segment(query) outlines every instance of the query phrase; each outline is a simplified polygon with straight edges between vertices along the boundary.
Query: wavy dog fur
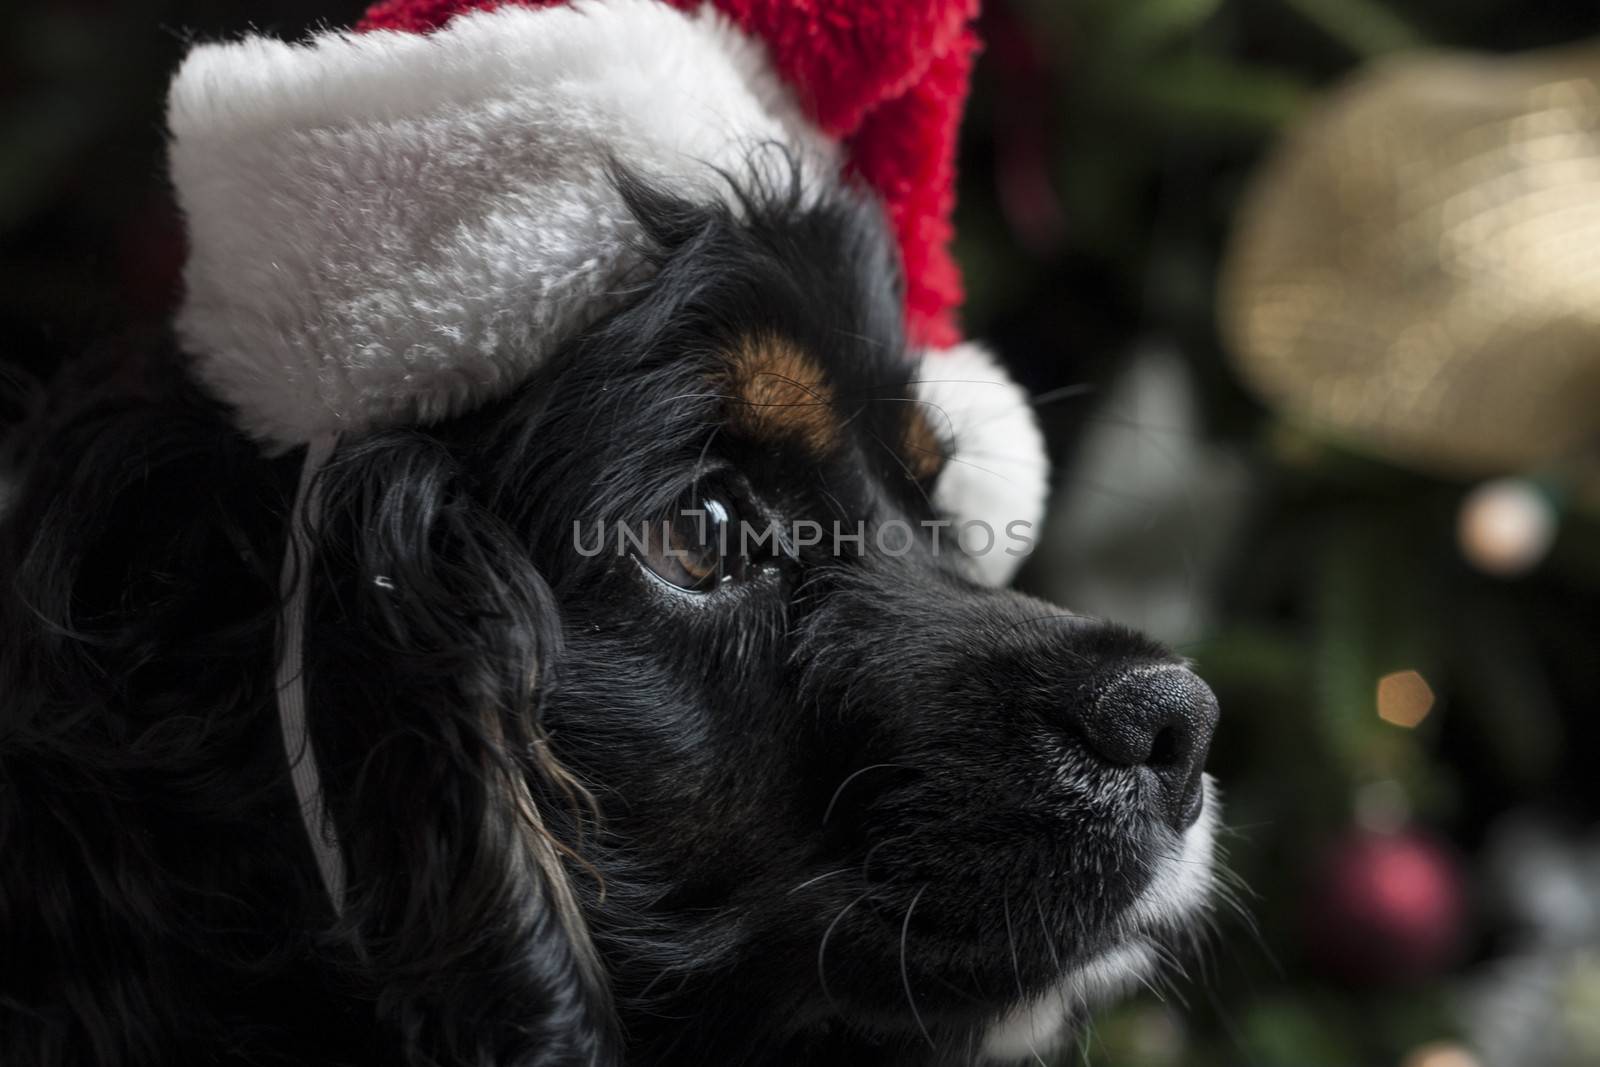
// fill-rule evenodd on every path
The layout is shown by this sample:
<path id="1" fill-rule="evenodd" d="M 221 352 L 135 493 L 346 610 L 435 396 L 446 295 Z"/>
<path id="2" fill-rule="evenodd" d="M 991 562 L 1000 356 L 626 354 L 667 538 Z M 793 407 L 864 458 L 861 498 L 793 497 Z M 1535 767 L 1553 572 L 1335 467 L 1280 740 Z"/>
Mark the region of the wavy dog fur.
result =
<path id="1" fill-rule="evenodd" d="M 925 545 L 901 561 L 797 551 L 705 596 L 666 588 L 634 559 L 574 553 L 572 522 L 650 519 L 709 484 L 764 515 L 928 518 L 937 464 L 909 464 L 893 443 L 916 437 L 893 254 L 877 209 L 848 191 L 803 207 L 795 189 L 748 188 L 739 209 L 694 207 L 620 178 L 650 242 L 654 276 L 508 400 L 427 429 L 387 430 L 342 443 L 319 476 L 304 657 L 308 720 L 350 881 L 341 917 L 324 896 L 286 772 L 273 691 L 280 574 L 301 453 L 266 459 L 186 377 L 175 352 L 122 353 L 113 388 L 90 366 L 15 432 L 14 491 L 0 527 L 0 1043 L 0 1063 L 33 1065 L 193 1063 L 495 1065 L 971 1062 L 989 1025 L 1134 938 L 1153 943 L 1183 927 L 1182 909 L 1128 925 L 1184 842 L 1151 816 L 1146 779 L 1098 763 L 1048 718 L 1088 700 L 1113 665 L 1177 662 L 1148 640 L 976 583 Z M 809 421 L 804 441 L 741 439 L 773 421 L 730 418 L 725 357 L 768 335 L 785 339 L 784 359 L 814 358 L 839 418 Z"/>

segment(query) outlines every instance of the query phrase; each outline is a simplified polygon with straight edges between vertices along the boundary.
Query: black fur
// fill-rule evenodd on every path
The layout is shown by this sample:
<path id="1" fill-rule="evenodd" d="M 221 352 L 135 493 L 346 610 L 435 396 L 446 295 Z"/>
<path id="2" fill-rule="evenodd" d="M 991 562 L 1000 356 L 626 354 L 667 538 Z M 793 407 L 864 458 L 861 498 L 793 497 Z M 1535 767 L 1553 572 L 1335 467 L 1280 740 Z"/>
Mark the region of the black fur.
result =
<path id="1" fill-rule="evenodd" d="M 1065 725 L 1116 668 L 1173 658 L 1137 635 L 971 582 L 950 555 L 810 551 L 703 598 L 666 589 L 628 556 L 575 552 L 572 524 L 655 519 L 696 484 L 726 484 L 762 514 L 830 523 L 932 517 L 926 492 L 894 450 L 912 405 L 895 265 L 877 209 L 845 192 L 808 206 L 795 189 L 753 189 L 738 211 L 688 205 L 622 177 L 658 268 L 625 308 L 591 328 L 507 400 L 441 425 L 347 439 L 320 476 L 306 670 L 310 722 L 351 882 L 342 920 L 324 896 L 287 777 L 272 686 L 281 563 L 301 453 L 268 459 L 175 370 L 138 395 L 78 396 L 23 430 L 29 447 L 0 547 L 0 1062 L 8 1065 L 230 1063 L 518 1065 L 969 1062 L 984 1024 L 1121 936 L 1117 922 L 1172 836 L 1151 814 L 1146 779 L 1096 760 Z M 751 334 L 781 336 L 823 362 L 846 433 L 825 463 L 727 431 L 727 398 L 708 388 L 721 353 Z"/>

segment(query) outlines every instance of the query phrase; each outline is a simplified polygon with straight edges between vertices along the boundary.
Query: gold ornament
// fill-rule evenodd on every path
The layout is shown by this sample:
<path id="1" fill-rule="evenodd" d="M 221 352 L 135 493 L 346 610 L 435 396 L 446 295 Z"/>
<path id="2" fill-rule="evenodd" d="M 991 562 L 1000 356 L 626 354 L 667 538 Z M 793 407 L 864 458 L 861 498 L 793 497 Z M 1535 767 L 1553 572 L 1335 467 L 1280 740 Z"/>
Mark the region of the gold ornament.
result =
<path id="1" fill-rule="evenodd" d="M 1600 44 L 1589 44 L 1506 57 L 1415 52 L 1378 61 L 1336 89 L 1291 130 L 1261 171 L 1236 220 L 1220 291 L 1221 325 L 1242 375 L 1277 409 L 1387 458 L 1453 477 L 1531 470 L 1582 456 L 1600 440 Z"/>

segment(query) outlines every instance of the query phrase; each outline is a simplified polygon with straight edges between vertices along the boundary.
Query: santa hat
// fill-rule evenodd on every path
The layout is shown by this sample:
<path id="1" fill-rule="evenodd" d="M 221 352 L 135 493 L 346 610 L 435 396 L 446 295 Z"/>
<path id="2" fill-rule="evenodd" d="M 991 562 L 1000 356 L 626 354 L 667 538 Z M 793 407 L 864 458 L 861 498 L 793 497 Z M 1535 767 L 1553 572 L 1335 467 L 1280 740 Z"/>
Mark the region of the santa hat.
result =
<path id="1" fill-rule="evenodd" d="M 690 198 L 729 199 L 729 187 L 716 171 L 747 168 L 752 144 L 786 145 L 809 189 L 821 189 L 845 174 L 880 196 L 899 242 L 905 273 L 907 334 L 927 360 L 917 375 L 920 395 L 950 416 L 938 420 L 953 456 L 936 487 L 936 502 L 957 520 L 983 520 L 996 530 L 1041 516 L 1047 463 L 1026 399 L 982 348 L 961 342 L 954 320 L 961 282 L 949 252 L 955 136 L 976 43 L 970 24 L 978 0 L 604 0 L 496 4 L 489 0 L 383 0 L 353 32 L 325 32 L 297 45 L 257 36 L 194 48 L 175 77 L 169 100 L 172 178 L 188 225 L 190 252 L 177 328 L 201 381 L 236 410 L 240 426 L 274 452 L 376 427 L 434 421 L 508 394 L 552 351 L 610 309 L 642 268 L 634 222 L 613 181 L 613 160 Z M 1016 557 L 996 551 L 973 562 L 984 579 L 1008 579 Z"/>

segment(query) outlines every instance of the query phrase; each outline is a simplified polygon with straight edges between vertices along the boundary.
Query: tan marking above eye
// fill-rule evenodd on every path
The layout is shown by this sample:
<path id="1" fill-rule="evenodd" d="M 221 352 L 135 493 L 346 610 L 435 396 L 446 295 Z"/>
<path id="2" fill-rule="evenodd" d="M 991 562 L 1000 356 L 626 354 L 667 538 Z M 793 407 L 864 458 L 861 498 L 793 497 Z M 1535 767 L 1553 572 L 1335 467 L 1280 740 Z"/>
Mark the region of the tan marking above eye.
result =
<path id="1" fill-rule="evenodd" d="M 825 455 L 837 448 L 843 428 L 834 405 L 834 393 L 816 359 L 799 346 L 780 337 L 765 335 L 748 337 L 728 354 L 725 385 L 729 400 L 729 420 L 733 427 L 755 438 L 797 442 L 815 455 Z"/>
<path id="2" fill-rule="evenodd" d="M 926 405 L 913 403 L 905 405 L 908 414 L 901 440 L 901 448 L 908 470 L 915 479 L 921 482 L 931 481 L 941 470 L 946 460 L 946 449 L 934 429 Z"/>

